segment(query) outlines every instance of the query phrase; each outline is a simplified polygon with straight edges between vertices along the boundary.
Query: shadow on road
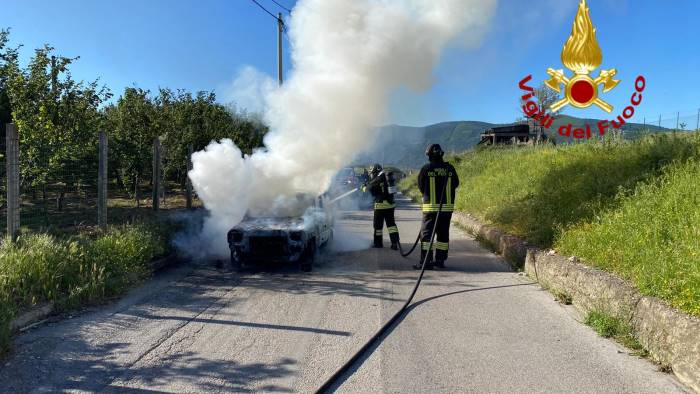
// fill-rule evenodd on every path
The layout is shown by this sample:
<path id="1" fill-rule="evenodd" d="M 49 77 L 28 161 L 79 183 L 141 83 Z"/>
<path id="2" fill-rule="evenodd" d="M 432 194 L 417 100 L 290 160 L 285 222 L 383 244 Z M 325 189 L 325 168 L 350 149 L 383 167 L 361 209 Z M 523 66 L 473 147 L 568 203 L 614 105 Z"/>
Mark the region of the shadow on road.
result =
<path id="1" fill-rule="evenodd" d="M 424 304 L 434 300 L 454 295 L 480 291 L 491 290 L 525 286 L 532 286 L 537 283 L 522 283 L 507 285 L 473 288 L 460 290 L 429 297 L 419 301 L 415 302 L 408 306 L 399 317 L 376 341 L 352 366 L 347 372 L 340 377 L 336 383 L 332 386 L 330 391 L 335 391 L 351 376 L 358 370 L 361 366 L 377 349 L 390 334 L 402 323 L 412 310 Z"/>
<path id="2" fill-rule="evenodd" d="M 228 360 L 214 360 L 197 357 L 192 353 L 187 353 L 170 355 L 163 358 L 158 365 L 125 370 L 119 380 L 111 383 L 99 391 L 108 393 L 139 392 L 123 382 L 154 388 L 166 387 L 169 393 L 173 391 L 173 383 L 177 382 L 175 386 L 177 391 L 217 392 L 221 391 L 234 392 L 250 392 L 269 391 L 290 393 L 294 391 L 290 388 L 271 384 L 250 387 L 250 382 L 263 382 L 268 380 L 281 378 L 293 373 L 292 369 L 297 362 L 289 358 L 283 358 L 274 364 L 254 363 L 243 364 Z"/>
<path id="3" fill-rule="evenodd" d="M 137 315 L 139 317 L 152 320 L 170 320 L 183 321 L 195 323 L 215 324 L 254 328 L 305 332 L 328 335 L 347 336 L 351 336 L 350 332 L 344 331 L 328 330 L 311 327 L 269 324 L 263 323 L 246 322 L 238 321 L 203 318 L 190 318 L 179 316 L 171 316 L 167 315 L 163 316 L 141 313 Z M 129 315 L 131 314 L 123 311 L 122 315 Z M 133 316 L 137 316 L 135 313 Z"/>

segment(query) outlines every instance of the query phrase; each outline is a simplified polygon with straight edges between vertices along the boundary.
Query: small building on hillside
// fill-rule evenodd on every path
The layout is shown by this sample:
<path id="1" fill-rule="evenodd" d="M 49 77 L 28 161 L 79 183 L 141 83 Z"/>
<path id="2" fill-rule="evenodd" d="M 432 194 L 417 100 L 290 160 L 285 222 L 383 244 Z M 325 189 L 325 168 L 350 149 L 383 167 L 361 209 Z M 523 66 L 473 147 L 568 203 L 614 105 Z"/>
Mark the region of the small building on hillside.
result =
<path id="1" fill-rule="evenodd" d="M 534 127 L 528 124 L 516 124 L 506 126 L 494 127 L 481 133 L 481 139 L 478 145 L 491 145 L 506 144 L 511 145 L 534 144 L 547 142 L 547 136 L 540 127 Z"/>

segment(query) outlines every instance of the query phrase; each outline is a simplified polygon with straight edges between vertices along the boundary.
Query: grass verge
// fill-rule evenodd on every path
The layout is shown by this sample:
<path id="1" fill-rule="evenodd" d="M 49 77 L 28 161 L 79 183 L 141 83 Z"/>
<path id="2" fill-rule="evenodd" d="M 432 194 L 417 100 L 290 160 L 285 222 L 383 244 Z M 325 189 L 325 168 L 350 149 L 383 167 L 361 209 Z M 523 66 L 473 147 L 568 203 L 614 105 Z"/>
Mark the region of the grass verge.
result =
<path id="1" fill-rule="evenodd" d="M 59 237 L 47 234 L 24 234 L 14 243 L 5 240 L 0 246 L 0 353 L 8 349 L 10 342 L 10 322 L 19 312 L 42 302 L 53 302 L 59 310 L 96 302 L 115 296 L 147 277 L 150 273 L 148 262 L 167 253 L 170 225 L 164 222 L 152 222 L 121 226 L 114 226 L 103 232 L 67 237 Z"/>
<path id="2" fill-rule="evenodd" d="M 665 166 L 673 162 L 700 157 L 700 134 L 691 137 L 655 135 L 635 142 L 594 142 L 554 147 L 549 145 L 530 148 L 500 148 L 480 150 L 457 156 L 451 159 L 460 174 L 461 185 L 456 198 L 456 209 L 471 213 L 485 221 L 497 224 L 505 231 L 523 237 L 532 243 L 547 247 L 552 245 L 557 237 L 568 227 L 577 223 L 593 220 L 600 213 L 618 206 L 619 202 L 615 197 L 622 193 L 631 193 L 638 184 L 649 180 L 659 175 Z"/>
<path id="3" fill-rule="evenodd" d="M 612 338 L 629 349 L 634 350 L 632 354 L 641 357 L 647 357 L 648 353 L 638 341 L 630 325 L 615 317 L 599 310 L 591 310 L 585 317 L 584 323 L 592 328 L 601 336 L 605 338 Z"/>
<path id="4" fill-rule="evenodd" d="M 417 186 L 417 177 L 418 173 L 416 171 L 414 174 L 408 175 L 402 179 L 398 184 L 399 190 L 410 199 L 415 202 L 421 202 L 422 196 Z"/>
<path id="5" fill-rule="evenodd" d="M 543 248 L 553 247 L 564 254 L 577 256 L 587 264 L 612 272 L 632 282 L 644 294 L 661 298 L 683 311 L 700 317 L 700 133 L 676 133 L 667 135 L 653 135 L 634 141 L 617 141 L 591 142 L 561 146 L 543 146 L 522 148 L 502 147 L 479 149 L 448 158 L 458 171 L 461 183 L 456 196 L 456 208 Z M 406 195 L 415 196 L 415 177 L 408 177 L 400 185 Z"/>
<path id="6" fill-rule="evenodd" d="M 618 208 L 602 214 L 592 221 L 578 224 L 565 231 L 556 243 L 556 248 L 567 254 L 581 257 L 589 264 L 605 270 L 614 272 L 633 283 L 644 294 L 658 297 L 666 300 L 673 306 L 696 316 L 700 316 L 700 161 L 686 163 L 679 163 L 668 167 L 658 179 L 639 185 L 631 194 L 618 196 L 617 201 Z"/>

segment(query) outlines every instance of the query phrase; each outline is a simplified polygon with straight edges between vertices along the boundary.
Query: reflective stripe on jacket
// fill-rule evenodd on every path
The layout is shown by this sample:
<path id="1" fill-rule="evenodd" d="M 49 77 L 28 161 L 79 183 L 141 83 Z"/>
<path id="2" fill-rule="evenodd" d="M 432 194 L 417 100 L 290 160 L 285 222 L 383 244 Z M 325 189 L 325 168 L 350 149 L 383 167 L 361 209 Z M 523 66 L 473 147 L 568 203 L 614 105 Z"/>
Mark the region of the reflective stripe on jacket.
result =
<path id="1" fill-rule="evenodd" d="M 379 202 L 375 202 L 374 207 L 374 209 L 388 209 L 395 208 L 395 203 L 391 202 L 389 202 L 385 200 L 386 201 Z"/>
<path id="2" fill-rule="evenodd" d="M 459 180 L 456 170 L 450 163 L 441 160 L 428 163 L 421 170 L 418 177 L 418 185 L 423 197 L 422 212 L 436 212 L 440 211 L 440 204 L 442 201 L 442 212 L 450 212 L 454 211 L 454 199 L 457 187 L 459 186 Z M 440 202 L 440 195 L 442 198 Z"/>

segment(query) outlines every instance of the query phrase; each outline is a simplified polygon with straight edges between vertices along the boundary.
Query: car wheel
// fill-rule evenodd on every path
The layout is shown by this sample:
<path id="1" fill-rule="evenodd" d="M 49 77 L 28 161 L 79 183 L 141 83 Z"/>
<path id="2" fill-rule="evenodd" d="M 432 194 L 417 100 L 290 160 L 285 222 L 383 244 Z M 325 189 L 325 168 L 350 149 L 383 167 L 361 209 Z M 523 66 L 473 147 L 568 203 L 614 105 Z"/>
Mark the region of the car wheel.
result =
<path id="1" fill-rule="evenodd" d="M 243 268 L 241 260 L 239 259 L 234 250 L 231 250 L 231 257 L 230 264 L 231 270 L 237 272 L 241 272 Z"/>

